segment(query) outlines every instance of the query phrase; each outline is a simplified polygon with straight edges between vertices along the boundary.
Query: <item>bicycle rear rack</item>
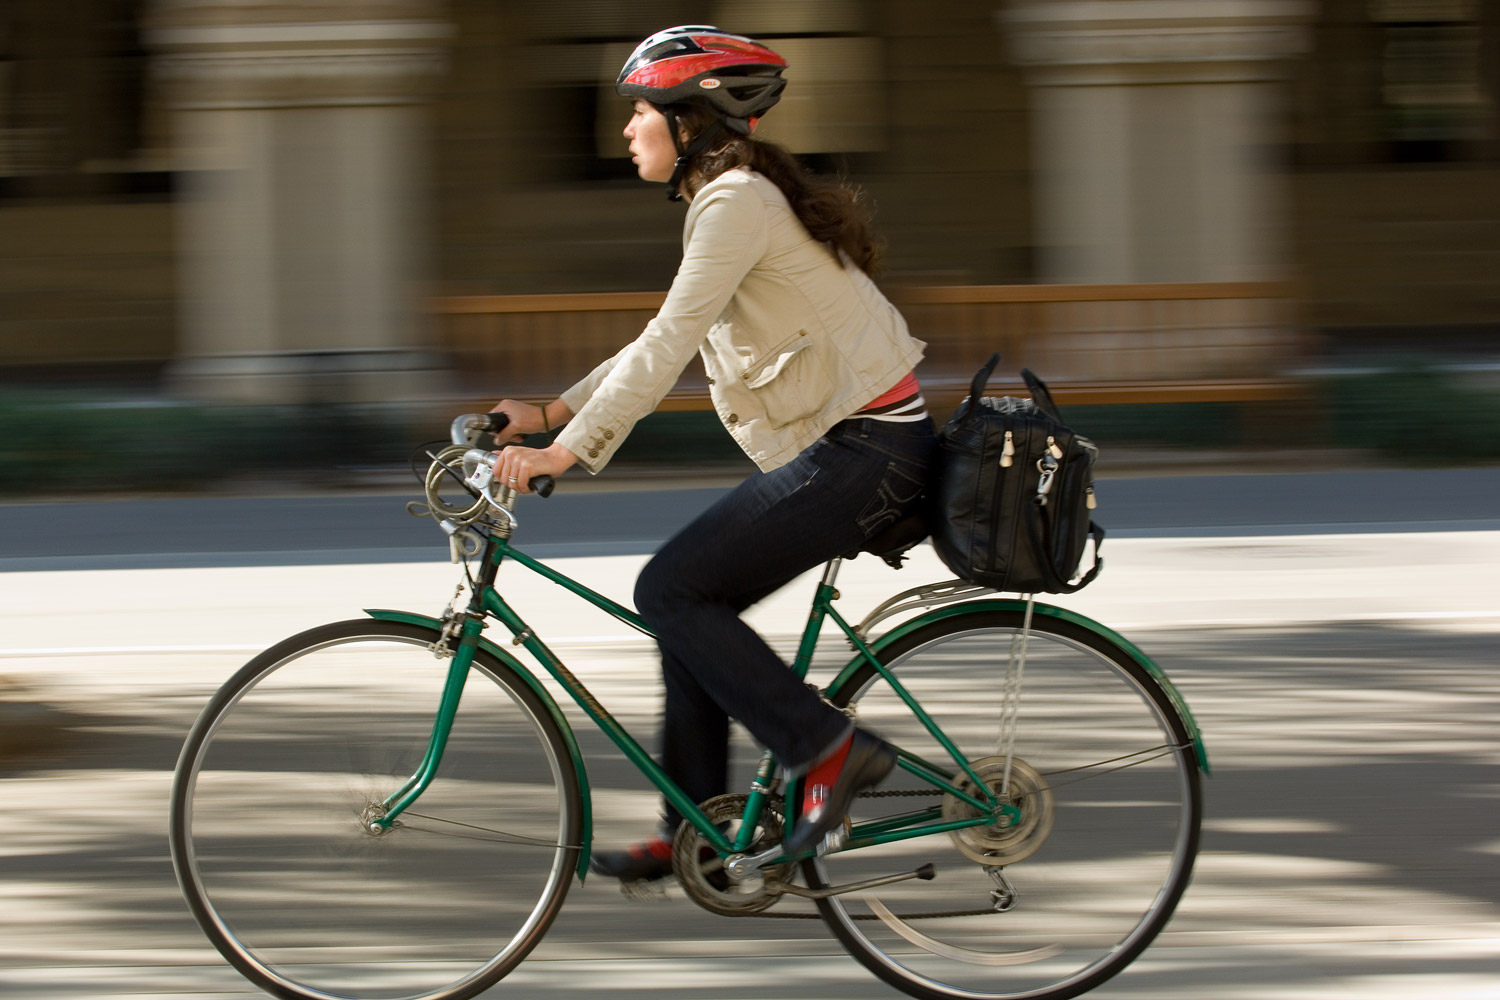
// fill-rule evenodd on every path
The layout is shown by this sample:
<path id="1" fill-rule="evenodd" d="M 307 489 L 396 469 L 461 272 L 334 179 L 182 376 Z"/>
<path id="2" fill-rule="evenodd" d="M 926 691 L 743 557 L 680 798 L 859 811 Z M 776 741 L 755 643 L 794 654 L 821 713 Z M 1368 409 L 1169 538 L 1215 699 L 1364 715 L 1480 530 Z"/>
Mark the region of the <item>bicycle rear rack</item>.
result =
<path id="1" fill-rule="evenodd" d="M 869 630 L 882 621 L 907 611 L 935 607 L 957 602 L 981 595 L 996 593 L 995 590 L 960 579 L 919 586 L 895 595 L 876 607 L 853 629 L 862 641 L 869 642 Z"/>

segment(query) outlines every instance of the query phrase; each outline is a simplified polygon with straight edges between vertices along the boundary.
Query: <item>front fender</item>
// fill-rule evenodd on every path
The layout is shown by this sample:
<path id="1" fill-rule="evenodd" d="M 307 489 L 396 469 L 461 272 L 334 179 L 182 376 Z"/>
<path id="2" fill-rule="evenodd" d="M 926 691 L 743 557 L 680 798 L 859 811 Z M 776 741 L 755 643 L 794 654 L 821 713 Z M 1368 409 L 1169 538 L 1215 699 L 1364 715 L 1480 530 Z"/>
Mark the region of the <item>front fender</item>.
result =
<path id="1" fill-rule="evenodd" d="M 1193 744 L 1198 765 L 1205 774 L 1212 774 L 1202 735 L 1184 698 L 1162 668 L 1129 640 L 1103 624 L 1063 608 L 1036 602 L 1033 606 L 1033 616 L 1053 618 L 1081 627 L 1120 647 L 1138 661 L 1161 686 L 1181 719 Z M 945 619 L 978 611 L 1012 611 L 1024 613 L 1027 601 L 1013 599 L 983 599 L 950 605 L 932 610 L 900 624 L 870 643 L 871 650 L 877 653 L 915 630 Z M 828 687 L 827 692 L 830 697 L 836 695 L 865 662 L 862 656 L 856 656 L 840 673 Z"/>
<path id="2" fill-rule="evenodd" d="M 541 700 L 563 736 L 579 786 L 582 809 L 581 851 L 576 871 L 581 882 L 587 874 L 591 853 L 592 829 L 591 792 L 583 756 L 568 721 L 550 694 L 529 669 L 509 653 L 481 635 L 478 646 L 500 661 L 526 683 Z M 428 616 L 409 612 L 368 608 L 365 613 L 378 620 L 398 622 L 432 628 L 436 633 L 442 629 L 441 620 Z"/>

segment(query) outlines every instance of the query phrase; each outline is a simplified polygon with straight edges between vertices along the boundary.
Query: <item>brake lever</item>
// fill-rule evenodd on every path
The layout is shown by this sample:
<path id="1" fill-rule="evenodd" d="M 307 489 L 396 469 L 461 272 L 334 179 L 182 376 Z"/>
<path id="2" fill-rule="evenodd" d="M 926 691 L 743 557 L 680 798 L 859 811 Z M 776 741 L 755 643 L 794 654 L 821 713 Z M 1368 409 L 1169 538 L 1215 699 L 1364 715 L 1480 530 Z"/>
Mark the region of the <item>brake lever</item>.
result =
<path id="1" fill-rule="evenodd" d="M 455 418 L 450 428 L 450 439 L 454 445 L 476 445 L 481 434 L 488 433 L 493 436 L 499 434 L 509 424 L 509 417 L 503 413 L 492 413 L 461 415 Z"/>

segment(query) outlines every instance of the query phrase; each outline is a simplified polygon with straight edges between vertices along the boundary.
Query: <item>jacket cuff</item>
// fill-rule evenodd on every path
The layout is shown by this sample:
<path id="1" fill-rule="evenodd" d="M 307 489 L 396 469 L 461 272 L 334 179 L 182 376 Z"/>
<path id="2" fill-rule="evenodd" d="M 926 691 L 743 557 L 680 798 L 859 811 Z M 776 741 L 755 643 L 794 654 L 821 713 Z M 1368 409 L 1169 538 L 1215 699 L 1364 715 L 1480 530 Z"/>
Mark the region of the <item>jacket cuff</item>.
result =
<path id="1" fill-rule="evenodd" d="M 604 412 L 591 412 L 584 411 L 573 417 L 554 441 L 574 454 L 578 460 L 578 464 L 591 474 L 596 474 L 604 468 L 626 436 L 626 429 Z"/>

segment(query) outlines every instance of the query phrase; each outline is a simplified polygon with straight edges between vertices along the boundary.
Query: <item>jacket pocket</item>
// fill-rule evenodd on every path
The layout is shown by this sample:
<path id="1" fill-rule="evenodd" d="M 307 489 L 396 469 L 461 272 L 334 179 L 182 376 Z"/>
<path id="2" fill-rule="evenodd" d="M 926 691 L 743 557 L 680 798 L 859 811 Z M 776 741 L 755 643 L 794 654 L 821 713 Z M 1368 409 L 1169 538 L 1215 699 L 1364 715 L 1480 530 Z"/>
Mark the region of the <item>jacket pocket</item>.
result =
<path id="1" fill-rule="evenodd" d="M 770 426 L 774 429 L 817 415 L 833 395 L 835 384 L 816 348 L 814 338 L 804 330 L 799 331 L 751 362 L 740 376 L 742 383 L 753 392 L 765 411 Z"/>

